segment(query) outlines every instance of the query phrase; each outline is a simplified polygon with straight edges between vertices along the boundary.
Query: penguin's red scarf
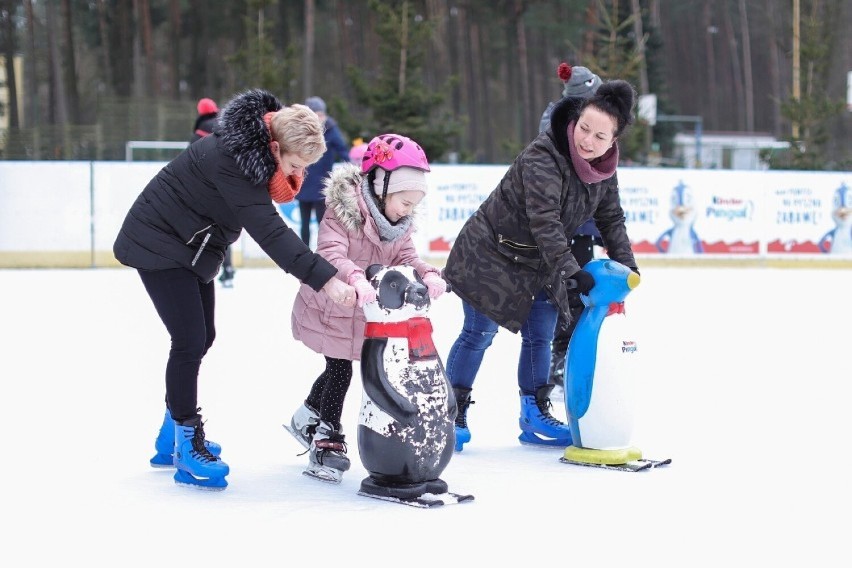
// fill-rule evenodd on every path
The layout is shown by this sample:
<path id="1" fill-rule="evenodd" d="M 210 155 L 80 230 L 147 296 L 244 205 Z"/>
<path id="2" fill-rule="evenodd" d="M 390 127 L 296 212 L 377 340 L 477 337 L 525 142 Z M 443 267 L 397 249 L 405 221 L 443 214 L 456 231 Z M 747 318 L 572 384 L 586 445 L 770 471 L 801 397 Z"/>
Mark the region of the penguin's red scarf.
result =
<path id="1" fill-rule="evenodd" d="M 365 329 L 365 338 L 408 338 L 409 358 L 413 360 L 422 360 L 436 358 L 437 352 L 432 339 L 433 328 L 429 319 L 424 317 L 415 317 L 406 321 L 385 323 L 381 322 L 367 322 Z"/>

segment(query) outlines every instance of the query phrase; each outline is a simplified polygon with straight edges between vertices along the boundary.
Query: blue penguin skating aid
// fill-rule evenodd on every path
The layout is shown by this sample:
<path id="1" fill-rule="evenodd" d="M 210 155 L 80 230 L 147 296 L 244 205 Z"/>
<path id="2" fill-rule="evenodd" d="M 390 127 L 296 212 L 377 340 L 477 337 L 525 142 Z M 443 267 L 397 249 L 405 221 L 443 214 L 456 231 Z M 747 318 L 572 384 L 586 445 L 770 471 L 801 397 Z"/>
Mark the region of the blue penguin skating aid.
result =
<path id="1" fill-rule="evenodd" d="M 585 307 L 571 338 L 566 362 L 564 387 L 566 412 L 574 443 L 566 448 L 561 461 L 567 463 L 632 471 L 636 471 L 670 463 L 671 460 L 644 460 L 641 450 L 631 445 L 633 421 L 633 386 L 636 376 L 636 363 L 641 353 L 637 339 L 627 321 L 624 306 L 625 297 L 641 282 L 639 275 L 620 263 L 606 259 L 597 259 L 590 262 L 583 268 L 595 278 L 595 285 L 587 295 L 580 295 Z"/>

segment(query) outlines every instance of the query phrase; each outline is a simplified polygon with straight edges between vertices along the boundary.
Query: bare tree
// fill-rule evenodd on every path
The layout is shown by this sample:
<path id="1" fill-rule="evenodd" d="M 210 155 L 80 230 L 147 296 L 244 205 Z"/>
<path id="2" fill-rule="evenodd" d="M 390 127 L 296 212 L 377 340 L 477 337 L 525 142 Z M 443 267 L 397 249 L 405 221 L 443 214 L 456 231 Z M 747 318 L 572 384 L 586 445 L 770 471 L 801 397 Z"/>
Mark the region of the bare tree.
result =
<path id="1" fill-rule="evenodd" d="M 190 40 L 189 68 L 187 74 L 190 96 L 196 99 L 213 96 L 211 80 L 211 55 L 216 48 L 210 30 L 210 18 L 220 16 L 209 11 L 209 4 L 203 0 L 190 0 L 190 14 L 186 19 Z"/>
<path id="2" fill-rule="evenodd" d="M 14 15 L 10 0 L 3 0 L 0 4 L 0 38 L 2 38 L 2 46 L 0 50 L 4 58 L 8 105 L 7 112 L 9 130 L 14 132 L 18 130 L 20 125 L 17 101 L 18 95 L 15 70 L 16 41 Z"/>
<path id="3" fill-rule="evenodd" d="M 115 93 L 122 97 L 130 97 L 136 74 L 135 66 L 138 59 L 135 55 L 136 51 L 135 47 L 136 43 L 135 38 L 139 35 L 134 33 L 135 29 L 133 22 L 133 4 L 136 0 L 117 0 L 114 5 L 114 15 L 115 21 L 111 31 L 112 38 L 110 51 L 111 59 L 110 64 L 114 81 Z"/>
<path id="4" fill-rule="evenodd" d="M 513 23 L 516 33 L 518 60 L 518 67 L 521 79 L 519 83 L 521 88 L 521 108 L 525 111 L 522 115 L 522 120 L 520 126 L 520 136 L 522 141 L 531 140 L 537 132 L 536 126 L 539 115 L 539 106 L 532 103 L 530 88 L 531 81 L 526 29 L 524 17 L 527 7 L 525 0 L 515 0 Z"/>
<path id="5" fill-rule="evenodd" d="M 158 95 L 160 91 L 158 75 L 156 72 L 156 58 L 153 45 L 152 28 L 149 0 L 134 0 L 136 7 L 136 14 L 138 25 L 140 31 L 142 76 L 137 78 L 140 84 L 141 89 L 140 91 L 143 97 L 149 97 Z"/>
<path id="6" fill-rule="evenodd" d="M 55 5 L 52 1 L 45 4 L 46 30 L 48 47 L 49 91 L 48 122 L 52 124 L 65 124 L 68 120 L 64 83 L 62 79 L 61 59 L 57 42 Z"/>
<path id="7" fill-rule="evenodd" d="M 491 104 L 490 90 L 488 86 L 489 72 L 490 67 L 487 63 L 485 55 L 485 48 L 486 42 L 484 38 L 483 26 L 474 23 L 471 27 L 471 58 L 474 65 L 473 74 L 477 84 L 477 91 L 482 111 L 477 113 L 482 123 L 474 125 L 481 134 L 480 139 L 484 150 L 479 161 L 493 162 L 495 154 L 495 137 L 493 117 L 488 114 Z"/>
<path id="8" fill-rule="evenodd" d="M 64 46 L 63 71 L 63 76 L 68 107 L 68 121 L 72 124 L 80 124 L 79 103 L 79 91 L 77 83 L 77 79 L 76 58 L 75 53 L 76 49 L 73 31 L 72 11 L 69 0 L 61 0 L 60 5 L 62 24 L 62 34 Z"/>
<path id="9" fill-rule="evenodd" d="M 723 11 L 724 20 L 725 36 L 727 40 L 727 46 L 730 51 L 731 73 L 731 81 L 735 95 L 732 107 L 735 119 L 735 126 L 737 130 L 744 130 L 743 109 L 743 93 L 742 74 L 737 40 L 730 13 L 727 9 Z"/>
<path id="10" fill-rule="evenodd" d="M 479 161 L 481 149 L 478 133 L 482 131 L 479 127 L 482 122 L 479 111 L 482 103 L 479 96 L 479 88 L 477 70 L 481 62 L 478 56 L 478 28 L 475 18 L 471 18 L 470 7 L 465 3 L 457 6 L 457 19 L 458 24 L 456 29 L 459 59 L 462 69 L 459 93 L 459 112 L 468 116 L 467 134 L 462 141 L 461 147 L 466 148 L 472 155 L 473 159 Z"/>
<path id="11" fill-rule="evenodd" d="M 754 132 L 754 101 L 752 68 L 751 55 L 751 45 L 746 4 L 745 0 L 739 0 L 739 9 L 742 40 L 743 49 L 742 53 L 743 61 L 743 76 L 745 100 L 745 124 L 747 132 Z"/>
<path id="12" fill-rule="evenodd" d="M 180 72 L 181 50 L 181 25 L 180 0 L 169 0 L 169 43 L 170 47 L 168 52 L 169 74 L 166 93 L 174 99 L 178 98 L 180 94 Z"/>
<path id="13" fill-rule="evenodd" d="M 765 0 L 764 6 L 768 22 L 767 26 L 768 36 L 767 54 L 769 59 L 768 70 L 770 79 L 769 84 L 769 98 L 772 109 L 772 134 L 777 137 L 781 136 L 782 132 L 780 106 L 782 87 L 781 87 L 779 50 L 781 49 L 776 34 L 777 24 L 778 26 L 775 9 L 776 0 Z"/>
<path id="14" fill-rule="evenodd" d="M 98 0 L 97 4 L 98 12 L 98 28 L 101 46 L 101 52 L 100 57 L 103 76 L 103 84 L 111 88 L 113 84 L 110 62 L 111 62 L 110 49 L 111 44 L 109 40 L 107 12 L 106 0 Z"/>
<path id="15" fill-rule="evenodd" d="M 702 17 L 704 44 L 705 59 L 706 63 L 705 67 L 706 71 L 705 77 L 707 93 L 707 101 L 705 107 L 705 118 L 711 123 L 715 123 L 718 119 L 718 103 L 717 88 L 719 81 L 716 67 L 715 48 L 714 40 L 717 36 L 719 31 L 718 26 L 714 23 L 712 8 L 713 0 L 704 0 L 702 8 Z"/>
<path id="16" fill-rule="evenodd" d="M 304 0 L 304 45 L 302 50 L 303 54 L 302 74 L 303 100 L 314 94 L 313 79 L 313 70 L 315 63 L 314 59 L 315 45 L 315 4 L 314 0 Z"/>
<path id="17" fill-rule="evenodd" d="M 26 103 L 25 101 L 25 125 L 29 128 L 34 128 L 38 126 L 40 122 L 39 87 L 37 58 L 36 41 L 36 26 L 35 17 L 32 0 L 24 0 L 25 15 L 27 20 L 26 29 L 28 55 L 25 59 L 25 87 L 30 94 Z"/>

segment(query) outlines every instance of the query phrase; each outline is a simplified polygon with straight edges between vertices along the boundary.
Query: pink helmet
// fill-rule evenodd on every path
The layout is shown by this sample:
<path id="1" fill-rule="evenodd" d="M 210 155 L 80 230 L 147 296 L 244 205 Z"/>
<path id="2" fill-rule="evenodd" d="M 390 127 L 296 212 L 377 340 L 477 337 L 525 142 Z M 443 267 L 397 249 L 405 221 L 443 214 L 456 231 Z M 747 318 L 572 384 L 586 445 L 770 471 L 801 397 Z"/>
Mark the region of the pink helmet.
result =
<path id="1" fill-rule="evenodd" d="M 428 161 L 424 151 L 416 142 L 409 138 L 401 135 L 389 133 L 377 136 L 370 141 L 363 156 L 361 167 L 361 172 L 365 174 L 377 168 L 390 172 L 402 167 L 409 167 L 428 172 L 430 169 Z"/>

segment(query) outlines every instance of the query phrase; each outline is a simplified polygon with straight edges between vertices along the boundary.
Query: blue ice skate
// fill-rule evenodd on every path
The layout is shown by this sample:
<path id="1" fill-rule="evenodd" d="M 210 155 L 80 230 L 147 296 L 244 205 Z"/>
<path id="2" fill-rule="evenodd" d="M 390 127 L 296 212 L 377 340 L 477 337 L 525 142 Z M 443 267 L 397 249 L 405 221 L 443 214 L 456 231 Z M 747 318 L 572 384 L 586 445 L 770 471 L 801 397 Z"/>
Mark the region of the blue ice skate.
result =
<path id="1" fill-rule="evenodd" d="M 229 466 L 218 457 L 212 454 L 205 445 L 203 425 L 200 415 L 179 424 L 175 422 L 175 453 L 174 464 L 177 470 L 173 478 L 177 484 L 190 486 L 195 488 L 209 490 L 223 490 L 228 486 L 225 478 L 229 473 Z"/>
<path id="2" fill-rule="evenodd" d="M 155 442 L 155 447 L 157 454 L 149 460 L 151 466 L 157 468 L 169 468 L 174 467 L 174 459 L 175 423 L 168 409 L 166 409 L 164 419 Z M 209 452 L 215 456 L 221 455 L 221 446 L 214 442 L 205 440 L 205 444 Z"/>
<path id="3" fill-rule="evenodd" d="M 463 445 L 471 441 L 471 434 L 466 421 L 466 413 L 469 406 L 475 402 L 471 400 L 471 388 L 455 387 L 453 389 L 457 404 L 458 412 L 454 424 L 456 442 L 454 448 L 457 453 L 463 451 Z"/>
<path id="4" fill-rule="evenodd" d="M 519 425 L 522 431 L 518 438 L 522 444 L 559 447 L 563 448 L 573 444 L 569 427 L 551 415 L 550 410 L 551 404 L 549 396 L 554 384 L 541 386 L 534 395 L 521 395 L 521 413 L 519 421 Z"/>

